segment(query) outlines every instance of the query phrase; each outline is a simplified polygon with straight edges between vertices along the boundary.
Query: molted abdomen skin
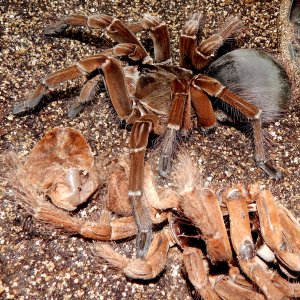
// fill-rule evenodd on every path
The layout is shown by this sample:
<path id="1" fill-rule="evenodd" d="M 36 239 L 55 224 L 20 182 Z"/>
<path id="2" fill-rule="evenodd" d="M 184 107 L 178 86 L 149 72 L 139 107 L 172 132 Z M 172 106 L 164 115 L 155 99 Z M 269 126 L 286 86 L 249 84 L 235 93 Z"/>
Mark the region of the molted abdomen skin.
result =
<path id="1" fill-rule="evenodd" d="M 207 74 L 219 80 L 222 84 L 226 86 L 232 91 L 255 105 L 263 111 L 262 116 L 263 123 L 267 123 L 275 120 L 286 107 L 289 101 L 291 94 L 291 85 L 287 75 L 283 67 L 276 62 L 271 56 L 264 52 L 252 49 L 239 49 L 228 53 L 220 57 L 209 66 Z M 234 110 L 225 106 L 221 107 L 230 115 L 236 118 Z"/>

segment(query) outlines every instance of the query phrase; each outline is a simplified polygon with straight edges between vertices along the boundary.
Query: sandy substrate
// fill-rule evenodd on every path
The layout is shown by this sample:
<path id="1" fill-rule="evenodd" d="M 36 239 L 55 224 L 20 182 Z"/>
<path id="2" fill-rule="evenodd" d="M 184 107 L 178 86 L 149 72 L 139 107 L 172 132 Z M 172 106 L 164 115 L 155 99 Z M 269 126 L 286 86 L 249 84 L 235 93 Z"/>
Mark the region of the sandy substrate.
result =
<path id="1" fill-rule="evenodd" d="M 43 34 L 44 27 L 64 14 L 79 13 L 88 14 L 109 14 L 128 21 L 136 21 L 146 13 L 156 14 L 166 21 L 170 29 L 174 59 L 178 59 L 178 35 L 185 21 L 193 11 L 201 11 L 206 17 L 204 32 L 207 36 L 231 15 L 240 16 L 245 25 L 244 33 L 237 43 L 239 47 L 262 49 L 276 56 L 288 67 L 293 84 L 293 97 L 285 114 L 275 122 L 265 127 L 270 143 L 268 149 L 271 160 L 284 174 L 284 178 L 278 182 L 268 178 L 255 166 L 251 144 L 248 138 L 236 129 L 219 125 L 214 135 L 204 137 L 196 130 L 185 146 L 202 169 L 204 180 L 213 187 L 222 188 L 237 182 L 256 182 L 268 186 L 276 196 L 277 200 L 285 205 L 299 217 L 300 181 L 300 104 L 296 82 L 300 80 L 297 69 L 289 59 L 286 49 L 292 34 L 286 20 L 288 1 L 213 0 L 195 1 L 142 1 L 100 1 L 70 0 L 50 1 L 30 0 L 0 1 L 0 103 L 0 141 L 1 157 L 6 150 L 14 149 L 22 160 L 47 130 L 57 126 L 72 126 L 83 133 L 96 156 L 104 155 L 112 159 L 121 154 L 128 154 L 129 131 L 120 128 L 112 114 L 105 91 L 77 117 L 72 120 L 67 117 L 68 106 L 77 96 L 83 83 L 81 79 L 66 83 L 48 98 L 46 105 L 36 112 L 18 118 L 11 114 L 13 104 L 25 99 L 27 95 L 45 75 L 76 62 L 81 58 L 98 53 L 114 43 L 102 33 L 88 29 L 77 28 L 68 30 L 64 38 L 46 38 Z M 14 198 L 4 193 L 10 191 L 2 189 L 0 206 L 0 298 L 5 299 L 190 299 L 195 297 L 193 289 L 187 284 L 182 272 L 180 252 L 177 248 L 171 249 L 166 271 L 155 280 L 143 283 L 129 280 L 94 257 L 91 248 L 91 242 L 76 236 L 71 237 L 57 230 L 46 228 L 33 219 L 15 203 Z M 95 218 L 100 214 L 101 192 L 78 214 L 85 218 Z M 134 242 L 118 245 L 127 256 L 132 254 Z M 157 162 L 157 150 L 149 149 L 147 155 L 155 169 Z M 2 166 L 3 177 L 8 171 Z M 143 35 L 148 45 L 147 36 Z"/>

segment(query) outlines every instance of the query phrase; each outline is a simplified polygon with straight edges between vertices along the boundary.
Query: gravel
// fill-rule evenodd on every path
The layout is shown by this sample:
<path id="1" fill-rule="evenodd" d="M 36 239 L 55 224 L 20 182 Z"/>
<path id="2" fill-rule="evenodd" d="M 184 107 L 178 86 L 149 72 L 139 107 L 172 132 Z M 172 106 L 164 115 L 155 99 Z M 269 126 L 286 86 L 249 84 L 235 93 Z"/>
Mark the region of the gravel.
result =
<path id="1" fill-rule="evenodd" d="M 109 106 L 105 91 L 75 119 L 68 119 L 67 114 L 68 107 L 78 94 L 83 83 L 81 79 L 66 83 L 47 98 L 47 104 L 34 113 L 18 117 L 11 115 L 13 104 L 25 99 L 27 95 L 45 75 L 76 62 L 81 58 L 97 53 L 114 44 L 103 32 L 80 28 L 69 29 L 63 38 L 46 38 L 43 34 L 43 28 L 65 14 L 82 13 L 87 15 L 104 13 L 129 21 L 136 21 L 146 13 L 156 14 L 166 21 L 170 29 L 174 59 L 178 61 L 178 35 L 185 21 L 192 12 L 198 10 L 206 16 L 204 32 L 207 36 L 216 30 L 218 25 L 231 15 L 240 16 L 246 27 L 235 45 L 239 47 L 262 49 L 277 57 L 287 68 L 293 84 L 293 97 L 287 110 L 279 120 L 265 127 L 270 143 L 268 151 L 271 159 L 284 174 L 283 180 L 277 182 L 267 177 L 255 166 L 251 144 L 248 138 L 236 129 L 219 125 L 214 135 L 204 136 L 196 131 L 185 146 L 203 171 L 204 181 L 213 187 L 222 188 L 237 182 L 256 182 L 267 186 L 272 190 L 278 201 L 284 204 L 299 218 L 300 180 L 299 164 L 300 160 L 300 110 L 298 81 L 299 77 L 298 68 L 290 58 L 287 50 L 289 41 L 293 38 L 293 32 L 286 19 L 289 1 L 204 0 L 198 1 L 169 0 L 165 1 L 117 1 L 62 0 L 58 1 L 22 0 L 1 0 L 0 5 L 0 63 L 0 142 L 1 156 L 6 150 L 14 149 L 23 161 L 31 149 L 47 130 L 56 126 L 72 126 L 83 133 L 96 156 L 104 155 L 112 159 L 121 154 L 128 154 L 129 130 L 121 129 Z M 91 247 L 92 243 L 77 236 L 70 236 L 57 230 L 48 228 L 34 220 L 16 204 L 8 189 L 3 188 L 1 193 L 0 212 L 0 298 L 6 299 L 191 299 L 196 297 L 192 287 L 186 282 L 181 269 L 180 251 L 176 248 L 171 249 L 166 271 L 153 281 L 147 282 L 130 281 L 122 275 L 94 257 Z M 99 212 L 97 205 L 102 197 L 94 197 L 81 214 L 87 218 L 95 218 Z M 130 257 L 134 247 L 133 242 L 115 245 Z M 155 168 L 157 161 L 157 149 L 149 149 L 147 155 Z M 2 166 L 2 182 L 5 187 L 6 166 Z M 148 45 L 149 41 L 146 35 L 141 35 Z"/>

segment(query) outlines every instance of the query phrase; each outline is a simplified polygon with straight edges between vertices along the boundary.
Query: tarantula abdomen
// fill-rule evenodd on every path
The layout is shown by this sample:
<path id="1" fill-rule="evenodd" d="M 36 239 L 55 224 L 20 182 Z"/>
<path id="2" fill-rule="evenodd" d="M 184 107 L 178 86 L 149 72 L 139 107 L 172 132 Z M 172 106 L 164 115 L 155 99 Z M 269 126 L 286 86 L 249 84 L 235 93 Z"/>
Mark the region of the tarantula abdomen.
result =
<path id="1" fill-rule="evenodd" d="M 230 90 L 262 110 L 262 123 L 268 123 L 273 121 L 279 117 L 288 104 L 291 94 L 291 84 L 287 75 L 283 67 L 278 63 L 267 53 L 253 49 L 237 49 L 222 56 L 215 61 L 209 66 L 208 71 L 209 75 L 218 79 L 223 85 L 228 87 Z M 225 102 L 216 101 L 214 105 L 219 106 L 227 113 L 229 117 L 234 123 L 247 121 L 243 115 L 231 107 L 226 106 Z"/>

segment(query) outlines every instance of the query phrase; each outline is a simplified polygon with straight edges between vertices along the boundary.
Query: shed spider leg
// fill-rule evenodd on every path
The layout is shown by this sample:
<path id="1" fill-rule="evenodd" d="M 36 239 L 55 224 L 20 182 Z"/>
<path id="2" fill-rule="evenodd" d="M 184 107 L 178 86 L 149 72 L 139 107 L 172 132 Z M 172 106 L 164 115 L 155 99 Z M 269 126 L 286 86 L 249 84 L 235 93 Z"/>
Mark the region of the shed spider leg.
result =
<path id="1" fill-rule="evenodd" d="M 292 250 L 294 252 L 300 254 L 300 242 L 298 237 L 300 236 L 300 226 L 299 224 L 293 215 L 282 205 L 277 206 L 279 213 L 284 238 L 289 246 Z"/>
<path id="2" fill-rule="evenodd" d="M 255 248 L 251 234 L 250 222 L 248 213 L 245 193 L 240 185 L 226 191 L 223 195 L 227 204 L 227 206 L 230 218 L 230 235 L 233 247 L 237 255 L 240 267 L 243 271 L 251 280 L 257 284 L 257 285 L 265 295 L 267 299 L 283 299 L 285 295 L 272 281 L 272 276 L 262 269 L 262 268 L 255 258 Z"/>
<path id="3" fill-rule="evenodd" d="M 46 200 L 45 196 L 37 192 L 36 188 L 31 181 L 26 170 L 22 165 L 17 157 L 14 153 L 10 153 L 7 157 L 8 164 L 10 164 L 11 170 L 10 178 L 12 185 L 13 191 L 20 205 L 25 209 L 35 218 L 45 223 L 64 230 L 73 234 L 78 234 L 84 237 L 103 241 L 114 240 L 118 240 L 134 236 L 137 232 L 137 228 L 135 224 L 134 218 L 130 216 L 112 220 L 107 212 L 102 212 L 99 222 L 85 220 L 77 217 L 72 216 L 67 212 L 60 209 Z"/>
<path id="4" fill-rule="evenodd" d="M 269 190 L 262 190 L 258 195 L 256 199 L 256 203 L 261 227 L 261 231 L 263 238 L 266 243 L 275 254 L 279 261 L 285 265 L 289 269 L 293 271 L 300 272 L 300 255 L 299 251 L 289 251 L 286 243 L 283 238 L 283 229 L 281 223 L 280 217 L 280 213 L 276 206 L 274 198 Z M 295 230 L 296 226 L 291 224 L 290 230 Z M 281 217 L 284 218 L 283 213 Z M 286 230 L 290 228 L 284 229 Z"/>
<path id="5" fill-rule="evenodd" d="M 201 250 L 197 248 L 186 247 L 183 252 L 183 261 L 186 272 L 189 279 L 201 297 L 206 300 L 215 299 L 231 299 L 235 294 L 235 299 L 262 300 L 266 298 L 257 292 L 246 288 L 234 282 L 229 276 L 223 275 L 209 275 L 209 267 L 208 262 L 205 258 Z"/>
<path id="6" fill-rule="evenodd" d="M 246 117 L 251 122 L 253 130 L 253 136 L 255 152 L 255 158 L 256 164 L 270 176 L 276 179 L 280 179 L 282 175 L 280 171 L 276 170 L 267 160 L 265 152 L 264 141 L 261 125 L 261 115 L 262 111 L 254 105 L 248 102 L 242 98 L 237 95 L 233 93 L 227 88 L 220 83 L 217 79 L 204 75 L 199 74 L 193 78 L 193 87 L 198 87 L 196 88 L 201 89 L 210 96 L 218 98 L 226 103 L 230 106 L 238 111 Z M 212 114 L 211 108 L 209 111 L 210 115 Z M 195 102 L 195 98 L 193 102 Z"/>
<path id="7" fill-rule="evenodd" d="M 174 245 L 173 239 L 168 229 L 165 229 L 155 234 L 152 241 L 148 252 L 144 258 L 130 259 L 118 253 L 110 246 L 103 243 L 97 243 L 95 247 L 95 251 L 96 255 L 103 258 L 113 266 L 121 270 L 128 278 L 147 280 L 152 279 L 156 277 L 164 270 L 167 260 L 167 255 L 170 247 Z"/>
<path id="8" fill-rule="evenodd" d="M 211 285 L 209 281 L 208 271 L 208 262 L 204 259 L 202 251 L 199 249 L 190 247 L 186 247 L 183 252 L 183 262 L 189 279 L 192 284 L 196 290 L 203 299 L 207 299 L 218 300 L 220 299 L 218 295 L 214 290 Z"/>

